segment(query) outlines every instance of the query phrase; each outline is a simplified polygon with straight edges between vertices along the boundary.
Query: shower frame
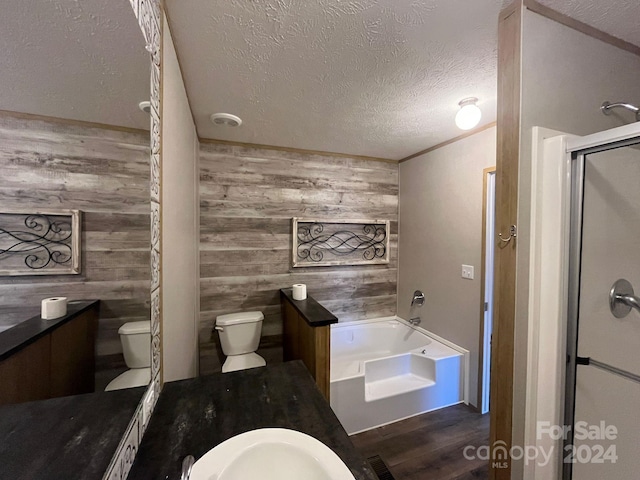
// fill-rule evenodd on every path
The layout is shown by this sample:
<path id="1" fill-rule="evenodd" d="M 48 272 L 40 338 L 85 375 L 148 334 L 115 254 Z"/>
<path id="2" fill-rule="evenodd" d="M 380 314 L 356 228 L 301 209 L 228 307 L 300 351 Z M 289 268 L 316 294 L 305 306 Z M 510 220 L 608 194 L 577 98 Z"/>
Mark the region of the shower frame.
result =
<path id="1" fill-rule="evenodd" d="M 566 357 L 564 409 L 564 425 L 570 427 L 569 433 L 564 440 L 562 454 L 573 444 L 573 426 L 575 419 L 575 412 L 578 334 L 580 291 L 580 278 L 582 258 L 582 241 L 583 211 L 585 176 L 585 162 L 588 155 L 633 145 L 640 144 L 640 124 L 637 123 L 567 141 L 567 155 L 570 160 L 571 189 L 570 194 L 569 243 L 567 274 L 566 347 Z M 570 480 L 572 476 L 572 463 L 567 462 L 562 464 L 562 480 Z"/>
<path id="2" fill-rule="evenodd" d="M 585 155 L 637 143 L 640 139 L 640 122 L 581 137 L 539 127 L 533 127 L 532 158 L 529 278 L 528 365 L 526 416 L 525 421 L 525 444 L 541 448 L 554 448 L 555 456 L 546 466 L 531 462 L 525 465 L 523 479 L 552 478 L 570 478 L 570 471 L 563 466 L 563 448 L 567 442 L 543 438 L 538 435 L 539 422 L 549 421 L 554 425 L 572 424 L 575 395 L 575 373 L 576 333 L 573 328 L 578 312 L 581 219 Z"/>

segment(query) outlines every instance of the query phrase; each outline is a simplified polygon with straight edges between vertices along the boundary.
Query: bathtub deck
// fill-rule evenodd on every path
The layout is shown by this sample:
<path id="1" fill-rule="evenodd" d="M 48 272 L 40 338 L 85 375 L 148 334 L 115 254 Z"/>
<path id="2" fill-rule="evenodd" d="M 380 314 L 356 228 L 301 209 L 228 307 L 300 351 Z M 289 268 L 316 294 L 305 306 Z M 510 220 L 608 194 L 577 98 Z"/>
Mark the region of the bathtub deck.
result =
<path id="1" fill-rule="evenodd" d="M 334 358 L 331 359 L 331 363 L 330 376 L 332 381 L 350 378 L 363 374 L 363 366 L 364 362 L 398 354 L 388 350 L 372 350 L 374 351 L 363 352 L 353 355 L 347 355 L 342 357 L 338 360 Z M 454 356 L 459 356 L 459 353 L 444 345 L 439 344 L 435 343 L 428 346 L 429 350 L 429 356 L 435 359 L 448 358 Z M 421 348 L 412 351 L 420 352 Z"/>
<path id="2" fill-rule="evenodd" d="M 373 401 L 379 399 L 395 396 L 435 385 L 434 381 L 415 374 L 407 373 L 408 374 L 398 375 L 380 380 L 366 383 L 365 397 L 367 401 Z"/>

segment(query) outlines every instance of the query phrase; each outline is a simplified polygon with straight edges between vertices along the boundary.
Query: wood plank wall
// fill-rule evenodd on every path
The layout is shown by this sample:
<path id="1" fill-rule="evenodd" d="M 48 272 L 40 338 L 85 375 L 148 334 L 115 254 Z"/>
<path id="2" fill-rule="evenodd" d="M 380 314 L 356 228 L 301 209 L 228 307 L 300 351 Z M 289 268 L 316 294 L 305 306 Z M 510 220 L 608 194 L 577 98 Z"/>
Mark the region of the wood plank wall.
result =
<path id="1" fill-rule="evenodd" d="M 97 365 L 104 370 L 124 365 L 117 330 L 124 322 L 148 319 L 150 314 L 149 282 L 150 274 L 149 134 L 145 132 L 133 133 L 4 114 L 0 118 L 0 210 L 23 209 L 79 209 L 83 211 L 82 234 L 82 273 L 78 275 L 31 277 L 0 277 L 0 327 L 14 324 L 39 313 L 41 298 L 64 295 L 72 299 L 101 299 L 101 307 L 97 343 Z"/>
<path id="2" fill-rule="evenodd" d="M 279 289 L 297 283 L 307 283 L 308 293 L 343 321 L 393 315 L 396 311 L 398 189 L 398 164 L 357 158 L 345 158 L 202 142 L 200 153 L 200 206 L 201 210 L 200 255 L 201 312 L 199 334 L 201 375 L 219 371 L 223 358 L 214 326 L 216 315 L 241 311 L 260 310 L 264 313 L 262 352 L 269 363 L 281 361 L 282 351 Z M 388 265 L 350 267 L 321 267 L 291 268 L 291 220 L 293 216 L 323 219 L 387 219 L 391 220 L 390 261 Z"/>

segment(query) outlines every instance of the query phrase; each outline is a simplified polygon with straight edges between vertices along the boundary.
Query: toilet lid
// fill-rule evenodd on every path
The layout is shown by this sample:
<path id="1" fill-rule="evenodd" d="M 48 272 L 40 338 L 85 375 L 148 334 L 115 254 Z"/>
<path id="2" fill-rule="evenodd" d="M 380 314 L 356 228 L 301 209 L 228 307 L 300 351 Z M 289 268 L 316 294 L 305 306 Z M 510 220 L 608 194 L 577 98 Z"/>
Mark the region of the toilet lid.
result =
<path id="1" fill-rule="evenodd" d="M 149 384 L 151 377 L 151 368 L 137 368 L 128 370 L 123 373 L 110 382 L 104 390 L 107 391 L 117 390 L 142 386 L 145 386 Z"/>
<path id="2" fill-rule="evenodd" d="M 263 320 L 264 316 L 262 312 L 258 311 L 252 311 L 250 312 L 243 312 L 231 314 L 221 315 L 216 318 L 216 325 L 221 326 L 225 326 L 239 324 L 244 323 L 257 322 Z"/>
<path id="3" fill-rule="evenodd" d="M 148 334 L 151 330 L 150 325 L 150 321 L 137 321 L 135 322 L 128 322 L 122 325 L 118 330 L 118 334 L 122 335 L 143 334 Z"/>

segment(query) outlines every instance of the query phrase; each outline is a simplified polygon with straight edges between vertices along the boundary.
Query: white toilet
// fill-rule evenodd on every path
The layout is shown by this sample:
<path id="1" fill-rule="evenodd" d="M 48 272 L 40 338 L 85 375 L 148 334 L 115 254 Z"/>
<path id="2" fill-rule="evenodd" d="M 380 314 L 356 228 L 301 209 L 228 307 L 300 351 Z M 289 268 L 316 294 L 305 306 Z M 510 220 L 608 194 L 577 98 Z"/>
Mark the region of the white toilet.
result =
<path id="1" fill-rule="evenodd" d="M 151 379 L 151 346 L 150 321 L 127 322 L 121 326 L 118 331 L 122 345 L 125 362 L 129 369 L 110 382 L 105 389 L 105 391 L 116 390 L 148 385 Z"/>
<path id="2" fill-rule="evenodd" d="M 228 357 L 222 367 L 222 372 L 224 373 L 251 368 L 265 366 L 266 362 L 262 357 L 255 353 L 259 344 L 262 324 L 264 317 L 263 313 L 258 311 L 246 312 L 223 315 L 217 317 L 215 329 L 218 331 L 223 352 Z"/>

